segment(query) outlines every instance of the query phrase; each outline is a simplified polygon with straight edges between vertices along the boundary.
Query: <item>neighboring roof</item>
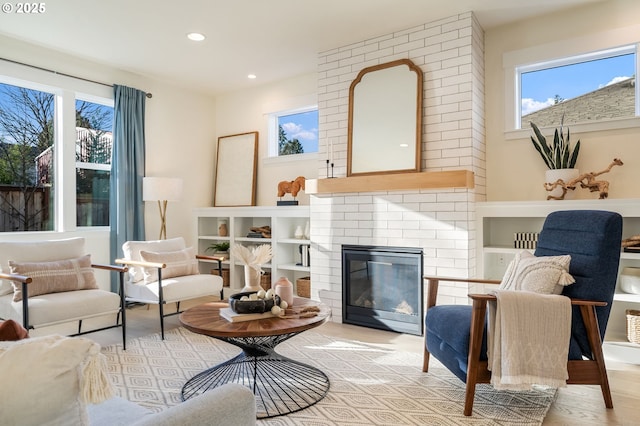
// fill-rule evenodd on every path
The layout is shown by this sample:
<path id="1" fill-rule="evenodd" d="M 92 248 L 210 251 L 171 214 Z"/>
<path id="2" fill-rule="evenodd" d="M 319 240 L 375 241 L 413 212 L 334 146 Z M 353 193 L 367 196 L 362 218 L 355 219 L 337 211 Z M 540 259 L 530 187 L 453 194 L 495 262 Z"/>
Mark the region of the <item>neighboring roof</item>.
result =
<path id="1" fill-rule="evenodd" d="M 633 117 L 635 113 L 635 98 L 634 94 L 635 76 L 604 87 L 572 99 L 570 99 L 526 115 L 522 117 L 522 128 L 528 128 L 531 121 L 539 127 L 559 127 L 564 113 L 564 123 L 579 123 L 617 118 L 624 116 Z"/>

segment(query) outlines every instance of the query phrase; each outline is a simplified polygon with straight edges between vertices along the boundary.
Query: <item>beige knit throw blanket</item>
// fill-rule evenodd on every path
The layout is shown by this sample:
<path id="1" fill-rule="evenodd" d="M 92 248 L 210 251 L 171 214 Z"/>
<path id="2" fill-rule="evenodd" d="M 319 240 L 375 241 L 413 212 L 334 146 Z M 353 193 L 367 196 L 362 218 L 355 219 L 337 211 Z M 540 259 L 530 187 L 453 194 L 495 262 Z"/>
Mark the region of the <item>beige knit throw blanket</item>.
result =
<path id="1" fill-rule="evenodd" d="M 520 291 L 496 290 L 497 301 L 489 302 L 488 334 L 487 335 L 489 368 L 492 372 L 491 383 L 496 389 L 525 390 L 535 384 L 553 387 L 564 387 L 568 378 L 567 365 L 571 326 L 571 305 L 569 297 Z"/>

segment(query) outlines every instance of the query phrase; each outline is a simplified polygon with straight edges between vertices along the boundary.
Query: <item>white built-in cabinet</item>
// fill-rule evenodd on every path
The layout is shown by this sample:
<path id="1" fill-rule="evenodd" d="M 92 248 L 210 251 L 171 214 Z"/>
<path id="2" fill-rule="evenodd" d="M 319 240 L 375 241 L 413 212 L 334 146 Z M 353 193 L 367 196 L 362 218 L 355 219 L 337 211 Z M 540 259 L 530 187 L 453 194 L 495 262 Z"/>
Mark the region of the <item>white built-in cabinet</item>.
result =
<path id="1" fill-rule="evenodd" d="M 213 244 L 226 241 L 232 246 L 238 243 L 248 247 L 269 243 L 272 247 L 273 257 L 270 263 L 263 265 L 263 270 L 271 273 L 272 284 L 281 277 L 286 277 L 295 285 L 299 278 L 308 277 L 310 273 L 310 266 L 302 266 L 300 245 L 310 245 L 309 237 L 295 238 L 296 229 L 300 228 L 304 232 L 309 222 L 309 206 L 271 206 L 259 207 L 218 207 L 198 208 L 194 210 L 194 220 L 198 254 L 212 255 L 212 252 L 207 252 L 207 248 Z M 223 267 L 229 271 L 230 286 L 224 288 L 225 297 L 244 288 L 244 266 L 231 255 L 223 263 Z M 271 238 L 260 238 L 248 237 L 252 227 L 262 227 L 268 225 L 271 229 Z M 217 268 L 217 262 L 199 261 L 200 273 L 208 273 Z M 222 222 L 227 224 L 228 236 L 219 236 L 219 227 Z"/>
<path id="2" fill-rule="evenodd" d="M 476 204 L 476 237 L 478 258 L 477 271 L 479 276 L 492 279 L 501 279 L 514 254 L 522 250 L 514 248 L 514 238 L 516 232 L 539 232 L 547 215 L 554 211 L 563 210 L 593 209 L 619 212 L 623 217 L 623 239 L 635 235 L 640 235 L 640 199 L 596 199 L 592 200 L 570 200 L 530 202 L 481 202 Z M 608 346 L 608 351 L 614 351 L 622 358 L 627 358 L 631 347 L 633 352 L 635 358 L 639 356 L 640 345 L 629 344 L 626 337 L 626 309 L 640 309 L 640 295 L 625 293 L 619 290 L 619 281 L 615 296 L 605 340 L 618 343 Z M 621 252 L 619 274 L 624 267 L 640 267 L 640 254 Z"/>

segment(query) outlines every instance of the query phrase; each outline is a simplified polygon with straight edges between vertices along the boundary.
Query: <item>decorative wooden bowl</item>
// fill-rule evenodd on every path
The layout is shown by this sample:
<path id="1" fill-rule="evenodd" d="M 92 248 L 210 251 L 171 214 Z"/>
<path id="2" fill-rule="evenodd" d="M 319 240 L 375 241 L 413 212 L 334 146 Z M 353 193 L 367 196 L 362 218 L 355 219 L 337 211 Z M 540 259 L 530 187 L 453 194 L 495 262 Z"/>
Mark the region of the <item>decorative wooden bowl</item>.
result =
<path id="1" fill-rule="evenodd" d="M 280 305 L 281 298 L 277 295 L 274 295 L 274 297 L 269 299 L 245 300 L 239 300 L 244 296 L 249 296 L 258 292 L 242 292 L 240 293 L 234 294 L 229 297 L 229 305 L 234 312 L 242 314 L 247 313 L 260 313 L 269 312 L 275 304 Z"/>

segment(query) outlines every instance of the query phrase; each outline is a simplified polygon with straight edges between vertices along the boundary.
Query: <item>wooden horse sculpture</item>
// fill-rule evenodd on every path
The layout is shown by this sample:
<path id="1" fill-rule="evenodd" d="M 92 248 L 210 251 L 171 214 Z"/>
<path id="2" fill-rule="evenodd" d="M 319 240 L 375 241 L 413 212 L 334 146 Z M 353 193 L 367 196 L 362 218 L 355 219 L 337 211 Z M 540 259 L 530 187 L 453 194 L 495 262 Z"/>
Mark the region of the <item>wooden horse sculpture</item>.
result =
<path id="1" fill-rule="evenodd" d="M 305 190 L 305 177 L 299 175 L 295 180 L 291 181 L 283 181 L 279 182 L 278 187 L 278 197 L 281 198 L 287 193 L 289 193 L 295 198 L 300 190 Z"/>

